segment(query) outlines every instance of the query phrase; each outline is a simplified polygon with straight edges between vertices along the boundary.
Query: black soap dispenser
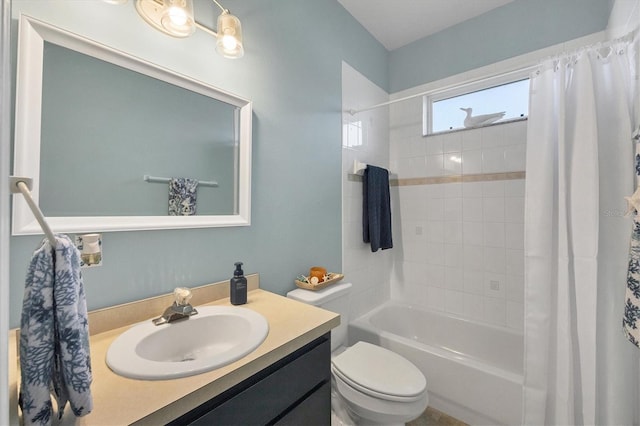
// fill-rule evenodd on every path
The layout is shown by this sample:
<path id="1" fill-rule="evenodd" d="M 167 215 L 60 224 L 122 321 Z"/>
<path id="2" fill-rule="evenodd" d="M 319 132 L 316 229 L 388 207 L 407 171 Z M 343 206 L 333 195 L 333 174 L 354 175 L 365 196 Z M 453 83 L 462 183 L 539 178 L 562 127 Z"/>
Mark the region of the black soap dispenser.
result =
<path id="1" fill-rule="evenodd" d="M 236 262 L 235 265 L 236 267 L 233 278 L 231 278 L 230 283 L 230 298 L 231 304 L 235 305 L 239 305 L 247 303 L 247 279 L 244 277 L 242 268 L 243 262 Z"/>

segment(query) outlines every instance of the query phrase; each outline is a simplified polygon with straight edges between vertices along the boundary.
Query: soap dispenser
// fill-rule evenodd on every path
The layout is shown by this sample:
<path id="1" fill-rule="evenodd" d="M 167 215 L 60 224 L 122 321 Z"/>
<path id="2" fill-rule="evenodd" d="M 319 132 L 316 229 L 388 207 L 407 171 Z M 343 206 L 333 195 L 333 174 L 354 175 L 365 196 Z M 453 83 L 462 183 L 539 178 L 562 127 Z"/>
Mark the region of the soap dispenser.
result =
<path id="1" fill-rule="evenodd" d="M 243 262 L 236 262 L 235 265 L 236 269 L 235 269 L 233 278 L 231 278 L 230 283 L 230 298 L 231 304 L 235 305 L 239 305 L 247 303 L 247 279 L 244 277 L 242 268 Z"/>

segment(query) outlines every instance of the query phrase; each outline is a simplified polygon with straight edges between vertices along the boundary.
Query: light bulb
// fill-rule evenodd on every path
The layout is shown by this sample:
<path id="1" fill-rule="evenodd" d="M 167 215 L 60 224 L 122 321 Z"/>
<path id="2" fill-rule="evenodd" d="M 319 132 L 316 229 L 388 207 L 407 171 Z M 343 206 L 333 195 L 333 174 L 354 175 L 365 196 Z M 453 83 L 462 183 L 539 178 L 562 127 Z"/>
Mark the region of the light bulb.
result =
<path id="1" fill-rule="evenodd" d="M 237 46 L 237 41 L 234 35 L 224 35 L 222 39 L 223 48 L 226 50 L 231 51 L 235 50 Z"/>
<path id="2" fill-rule="evenodd" d="M 164 0 L 164 9 L 161 16 L 160 22 L 162 31 L 170 35 L 177 37 L 186 37 L 192 34 L 195 30 L 195 25 L 193 11 L 193 0 Z"/>
<path id="3" fill-rule="evenodd" d="M 184 9 L 179 7 L 173 6 L 169 8 L 168 13 L 169 17 L 173 24 L 181 26 L 187 24 L 188 17 Z"/>

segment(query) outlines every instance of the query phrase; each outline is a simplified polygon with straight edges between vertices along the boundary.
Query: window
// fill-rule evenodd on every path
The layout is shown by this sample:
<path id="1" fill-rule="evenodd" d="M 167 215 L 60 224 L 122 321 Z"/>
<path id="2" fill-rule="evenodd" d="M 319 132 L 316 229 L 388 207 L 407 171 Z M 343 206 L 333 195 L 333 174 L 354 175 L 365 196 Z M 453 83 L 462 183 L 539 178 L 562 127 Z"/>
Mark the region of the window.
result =
<path id="1" fill-rule="evenodd" d="M 343 125 L 343 146 L 347 148 L 351 148 L 358 147 L 363 145 L 363 130 L 362 121 L 358 120 L 347 123 Z"/>
<path id="2" fill-rule="evenodd" d="M 472 115 L 475 116 L 500 112 L 506 113 L 498 122 L 528 117 L 529 85 L 528 70 L 523 70 L 516 73 L 511 73 L 474 83 L 462 85 L 425 95 L 423 103 L 424 108 L 423 133 L 425 135 L 464 128 L 464 120 L 467 115 L 461 108 L 472 108 Z"/>

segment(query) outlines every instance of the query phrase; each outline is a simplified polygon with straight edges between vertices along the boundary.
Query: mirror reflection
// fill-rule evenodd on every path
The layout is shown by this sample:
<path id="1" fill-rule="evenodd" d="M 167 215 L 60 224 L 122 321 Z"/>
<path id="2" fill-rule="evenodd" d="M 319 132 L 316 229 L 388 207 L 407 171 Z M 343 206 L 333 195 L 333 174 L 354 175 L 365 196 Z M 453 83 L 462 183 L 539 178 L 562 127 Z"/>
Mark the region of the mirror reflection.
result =
<path id="1" fill-rule="evenodd" d="M 143 175 L 181 178 L 207 182 L 217 182 L 217 186 L 197 185 L 190 203 L 195 214 L 234 214 L 237 210 L 234 194 L 237 166 L 237 107 L 183 88 L 54 44 L 46 42 L 44 46 L 43 63 L 40 184 L 40 207 L 46 216 L 151 216 L 168 214 L 169 201 L 173 196 L 169 183 L 143 181 Z"/>

